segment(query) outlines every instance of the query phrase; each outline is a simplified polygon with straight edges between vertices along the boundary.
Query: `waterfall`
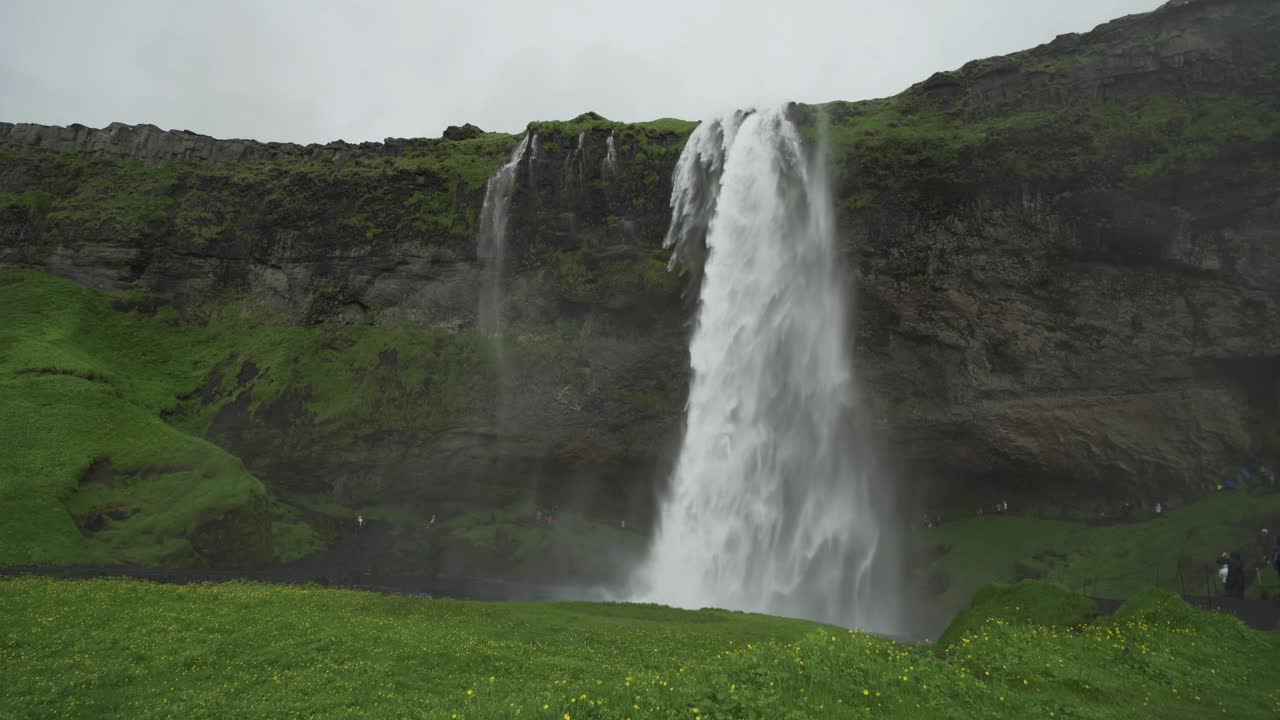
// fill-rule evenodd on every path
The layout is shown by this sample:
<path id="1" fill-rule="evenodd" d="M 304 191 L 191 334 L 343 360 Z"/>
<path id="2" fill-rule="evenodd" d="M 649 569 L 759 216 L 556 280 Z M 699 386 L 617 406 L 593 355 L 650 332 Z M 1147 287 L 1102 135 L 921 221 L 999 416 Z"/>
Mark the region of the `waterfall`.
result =
<path id="1" fill-rule="evenodd" d="M 493 337 L 498 377 L 498 418 L 500 423 L 504 404 L 501 392 L 506 386 L 509 374 L 505 356 L 502 323 L 503 278 L 505 269 L 508 215 L 518 168 L 531 142 L 528 133 L 521 140 L 509 160 L 488 179 L 481 212 L 479 233 L 477 239 L 477 254 L 483 269 L 483 280 L 478 312 L 480 330 Z"/>
<path id="2" fill-rule="evenodd" d="M 615 176 L 617 171 L 617 155 L 614 134 L 611 132 L 606 141 L 606 155 L 602 162 L 601 169 L 601 175 L 608 177 Z"/>
<path id="3" fill-rule="evenodd" d="M 565 156 L 562 174 L 562 181 L 567 188 L 576 177 L 576 181 L 580 190 L 585 184 L 585 149 L 586 135 L 585 131 L 579 131 L 574 149 Z"/>
<path id="4" fill-rule="evenodd" d="M 692 608 L 710 606 L 814 619 L 880 631 L 896 626 L 888 534 L 887 482 L 876 470 L 865 423 L 855 409 L 858 386 L 850 351 L 848 282 L 836 244 L 833 207 L 824 162 L 808 157 L 798 130 L 780 110 L 737 113 L 699 125 L 683 150 L 673 179 L 672 218 L 667 237 L 675 261 L 704 240 L 707 249 L 697 322 L 690 346 L 692 377 L 683 442 L 649 555 L 633 578 L 633 599 Z"/>

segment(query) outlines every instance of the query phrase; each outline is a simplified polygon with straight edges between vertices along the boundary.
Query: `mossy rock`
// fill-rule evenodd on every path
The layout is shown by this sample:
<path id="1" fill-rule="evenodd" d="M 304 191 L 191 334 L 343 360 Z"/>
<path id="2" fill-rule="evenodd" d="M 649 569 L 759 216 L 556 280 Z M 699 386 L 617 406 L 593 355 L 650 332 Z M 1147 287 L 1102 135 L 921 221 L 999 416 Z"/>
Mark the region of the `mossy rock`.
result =
<path id="1" fill-rule="evenodd" d="M 1113 621 L 1117 623 L 1134 622 L 1157 623 L 1179 628 L 1194 627 L 1197 623 L 1197 615 L 1201 612 L 1189 606 L 1181 597 L 1171 591 L 1155 588 L 1147 588 L 1127 600 L 1114 614 Z"/>
<path id="2" fill-rule="evenodd" d="M 1066 628 L 1088 625 L 1098 614 L 1091 599 L 1054 584 L 1032 581 L 1025 581 L 1014 584 L 992 583 L 979 589 L 968 606 L 955 617 L 937 641 L 938 647 L 946 647 L 957 642 L 966 635 L 978 631 L 981 626 L 992 620 L 1013 624 Z"/>

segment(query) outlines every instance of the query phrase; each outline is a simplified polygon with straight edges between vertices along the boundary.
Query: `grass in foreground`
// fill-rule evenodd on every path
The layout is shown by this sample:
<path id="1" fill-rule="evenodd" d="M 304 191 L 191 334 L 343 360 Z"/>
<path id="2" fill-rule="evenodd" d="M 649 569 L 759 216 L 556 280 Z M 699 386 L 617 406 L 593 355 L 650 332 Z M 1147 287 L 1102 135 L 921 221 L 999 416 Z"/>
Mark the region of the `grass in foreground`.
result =
<path id="1" fill-rule="evenodd" d="M 0 581 L 0 666 L 11 669 L 0 691 L 0 716 L 127 717 L 192 717 L 645 718 L 1080 718 L 1270 718 L 1280 711 L 1280 678 L 1273 669 L 1280 636 L 1250 630 L 1231 617 L 1193 610 L 1158 590 L 1134 599 L 1115 619 L 1070 629 L 997 618 L 971 624 L 941 657 L 934 647 L 913 647 L 808 622 L 709 610 L 686 612 L 652 606 L 575 603 L 483 603 L 414 599 L 344 591 L 246 584 L 163 586 L 121 580 L 67 581 L 26 578 Z"/>

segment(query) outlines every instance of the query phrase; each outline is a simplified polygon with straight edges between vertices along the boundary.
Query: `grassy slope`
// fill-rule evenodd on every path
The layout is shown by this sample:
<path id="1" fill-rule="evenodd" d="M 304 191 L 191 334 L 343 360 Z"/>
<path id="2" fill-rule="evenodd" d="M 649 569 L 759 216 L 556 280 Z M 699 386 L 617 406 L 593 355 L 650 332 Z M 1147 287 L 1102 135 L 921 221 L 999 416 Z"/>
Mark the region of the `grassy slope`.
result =
<path id="1" fill-rule="evenodd" d="M 263 487 L 231 456 L 207 442 L 169 427 L 157 415 L 201 382 L 195 350 L 161 319 L 141 321 L 113 312 L 103 297 L 37 273 L 0 269 L 0 456 L 0 564 L 101 562 L 112 558 L 152 562 L 191 555 L 186 537 L 204 523 L 265 498 Z M 63 502 L 76 492 L 81 475 L 98 459 L 109 459 L 126 479 L 112 492 L 102 485 L 88 489 L 100 502 L 81 499 L 80 512 L 148 510 L 115 522 L 91 541 L 82 536 Z"/>
<path id="2" fill-rule="evenodd" d="M 404 326 L 340 328 L 296 326 L 231 303 L 214 312 L 206 329 L 184 328 L 167 309 L 153 317 L 112 309 L 112 298 L 35 271 L 0 268 L 0 393 L 6 399 L 0 417 L 5 444 L 0 459 L 0 565 L 94 563 L 122 560 L 147 564 L 192 565 L 188 534 L 203 520 L 263 495 L 262 486 L 232 457 L 201 439 L 218 410 L 249 389 L 252 414 L 294 394 L 293 424 L 271 439 L 282 454 L 384 428 L 429 431 L 483 421 L 476 415 L 492 365 L 490 346 L 478 335 Z M 518 555 L 532 555 L 548 533 L 524 527 L 509 509 L 498 525 L 489 525 L 487 511 L 456 527 L 457 540 L 488 549 L 497 531 L 516 541 Z M 273 505 L 275 559 L 292 560 L 320 548 L 319 540 L 293 508 Z M 318 498 L 298 497 L 305 507 L 339 519 L 361 513 L 371 518 L 419 526 L 426 522 L 407 509 L 339 508 Z M 106 511 L 137 512 L 90 539 L 83 538 L 75 522 Z M 112 486 L 78 483 L 91 463 L 108 458 L 123 481 Z M 238 378 L 251 363 L 257 376 L 244 382 Z M 166 425 L 162 411 L 181 409 Z M 394 364 L 383 363 L 384 353 L 395 350 Z"/>
<path id="3" fill-rule="evenodd" d="M 481 422 L 475 412 L 483 401 L 483 389 L 492 381 L 494 364 L 491 344 L 477 333 L 413 327 L 408 325 L 339 327 L 293 325 L 283 318 L 264 316 L 243 304 L 231 303 L 213 312 L 206 332 L 219 358 L 227 361 L 226 371 L 208 388 L 210 396 L 189 401 L 175 424 L 195 433 L 204 433 L 218 410 L 244 388 L 251 392 L 250 412 L 257 412 L 284 398 L 306 396 L 294 411 L 297 428 L 286 429 L 276 441 L 282 454 L 323 443 L 348 441 L 353 435 L 387 429 L 432 431 Z M 239 376 L 248 363 L 257 368 L 254 379 L 242 383 Z"/>
<path id="4" fill-rule="evenodd" d="M 0 513 L 0 564 L 101 562 L 114 559 L 148 563 L 189 564 L 189 549 L 182 541 L 201 521 L 265 495 L 262 485 L 232 456 L 201 439 L 217 411 L 246 387 L 252 392 L 251 413 L 310 387 L 296 407 L 297 425 L 275 438 L 282 453 L 383 428 L 434 430 L 478 420 L 465 416 L 492 365 L 488 344 L 473 334 L 401 326 L 340 329 L 295 326 L 228 306 L 215 313 L 207 329 L 181 328 L 170 310 L 151 317 L 113 309 L 109 297 L 35 271 L 0 268 L 0 417 L 0 494 L 6 501 Z M 315 548 L 314 538 L 286 508 L 276 509 L 283 560 Z M 67 509 L 80 519 L 109 510 L 143 511 L 101 532 L 92 542 L 82 538 Z M 79 480 L 94 461 L 108 458 L 124 481 L 113 486 L 89 484 L 78 490 Z M 243 385 L 236 378 L 249 362 L 257 367 L 257 377 Z M 382 362 L 383 352 L 395 349 L 400 359 L 390 366 Z M 183 411 L 166 424 L 160 413 L 176 409 Z"/>
<path id="5" fill-rule="evenodd" d="M 917 579 L 938 571 L 946 573 L 953 583 L 939 601 L 952 609 L 965 603 L 976 589 L 987 582 L 1013 580 L 1017 563 L 1047 579 L 1098 597 L 1124 598 L 1151 584 L 1178 591 L 1177 569 L 1183 561 L 1186 593 L 1205 594 L 1201 565 L 1210 564 L 1221 551 L 1239 550 L 1247 561 L 1254 561 L 1256 535 L 1260 527 L 1269 526 L 1275 533 L 1280 512 L 1280 494 L 1221 493 L 1158 519 L 1100 527 L 1017 516 L 990 516 L 947 522 L 942 526 L 916 533 L 912 539 L 916 547 L 949 546 Z M 1273 594 L 1280 589 L 1273 572 L 1263 572 L 1263 585 Z"/>
<path id="6" fill-rule="evenodd" d="M 1016 584 L 991 583 L 980 588 L 966 608 L 953 618 L 937 641 L 939 647 L 948 647 L 963 642 L 962 638 L 981 632 L 989 619 L 995 618 L 1027 625 L 1036 625 L 1044 627 L 1069 628 L 1087 625 L 1097 615 L 1093 602 L 1084 595 L 1076 594 L 1058 585 L 1036 582 L 1025 582 Z"/>
<path id="7" fill-rule="evenodd" d="M 961 635 L 947 655 L 809 623 L 717 611 L 688 612 L 634 605 L 483 603 L 415 599 L 331 590 L 240 584 L 176 587 L 112 580 L 71 582 L 32 578 L 0 580 L 0 666 L 22 668 L 0 687 L 0 716 L 163 717 L 681 718 L 930 717 L 1198 718 L 1206 715 L 1267 719 L 1280 710 L 1280 677 L 1271 671 L 1280 636 L 1252 631 L 1228 616 L 1201 613 L 1157 594 L 1137 599 L 1117 621 L 1100 621 L 1077 632 L 1001 619 L 990 620 Z"/>

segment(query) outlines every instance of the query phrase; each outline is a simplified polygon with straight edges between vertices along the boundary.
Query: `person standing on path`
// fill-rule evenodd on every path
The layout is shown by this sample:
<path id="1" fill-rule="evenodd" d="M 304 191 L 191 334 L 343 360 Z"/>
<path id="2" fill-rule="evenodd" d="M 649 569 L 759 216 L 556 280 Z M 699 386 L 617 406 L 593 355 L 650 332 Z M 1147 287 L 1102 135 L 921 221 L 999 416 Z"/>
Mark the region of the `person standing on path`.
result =
<path id="1" fill-rule="evenodd" d="M 1229 557 L 1226 564 L 1227 574 L 1225 585 L 1226 596 L 1238 598 L 1243 598 L 1245 587 L 1244 567 L 1239 552 L 1232 552 Z"/>

